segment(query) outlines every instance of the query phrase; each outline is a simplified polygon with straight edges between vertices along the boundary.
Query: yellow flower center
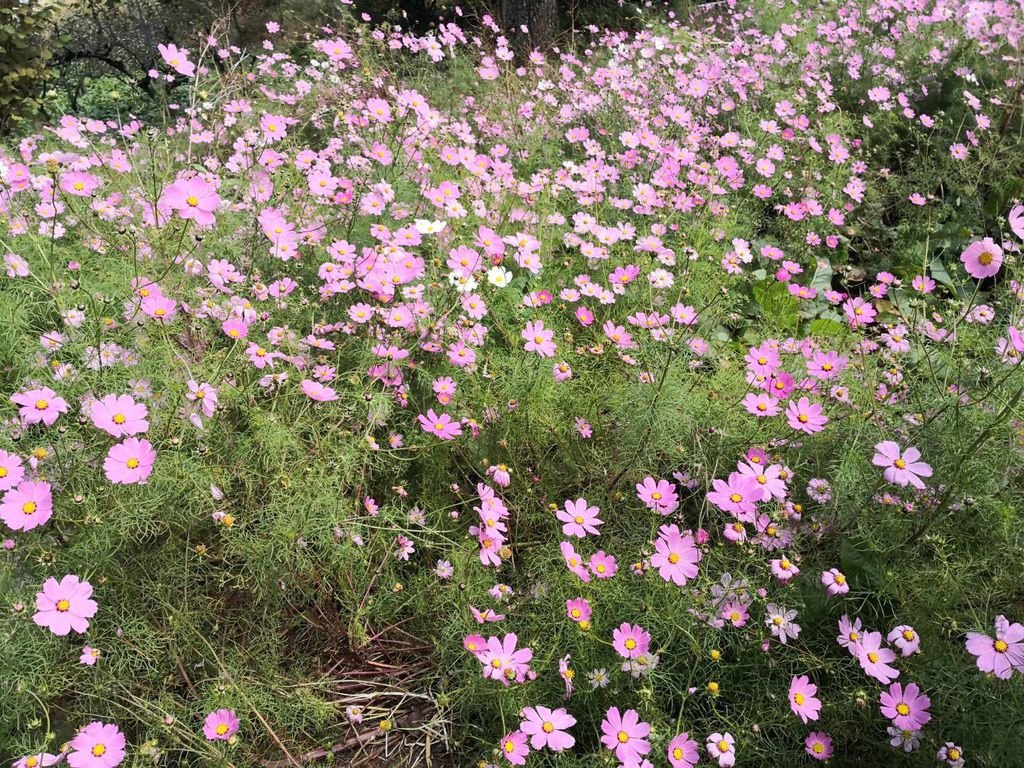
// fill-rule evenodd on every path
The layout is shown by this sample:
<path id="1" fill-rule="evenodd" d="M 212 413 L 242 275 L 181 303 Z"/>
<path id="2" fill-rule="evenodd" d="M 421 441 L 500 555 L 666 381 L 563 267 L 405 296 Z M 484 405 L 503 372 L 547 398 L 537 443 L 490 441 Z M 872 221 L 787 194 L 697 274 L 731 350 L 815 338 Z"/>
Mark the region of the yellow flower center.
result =
<path id="1" fill-rule="evenodd" d="M 60 612 L 68 612 L 70 609 L 70 602 L 66 599 L 60 599 L 56 604 L 56 610 Z"/>

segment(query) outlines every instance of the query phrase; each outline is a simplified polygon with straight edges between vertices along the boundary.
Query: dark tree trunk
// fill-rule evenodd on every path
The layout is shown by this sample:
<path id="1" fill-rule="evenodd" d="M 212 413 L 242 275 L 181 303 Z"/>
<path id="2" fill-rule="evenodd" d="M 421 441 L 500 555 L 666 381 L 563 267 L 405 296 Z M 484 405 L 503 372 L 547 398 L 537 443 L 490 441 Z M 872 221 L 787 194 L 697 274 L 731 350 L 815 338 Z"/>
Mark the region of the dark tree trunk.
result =
<path id="1" fill-rule="evenodd" d="M 501 0 L 501 10 L 503 26 L 513 44 L 520 53 L 527 53 L 534 49 L 545 51 L 550 48 L 558 33 L 558 15 L 557 0 Z M 527 29 L 526 34 L 521 30 L 524 25 Z"/>

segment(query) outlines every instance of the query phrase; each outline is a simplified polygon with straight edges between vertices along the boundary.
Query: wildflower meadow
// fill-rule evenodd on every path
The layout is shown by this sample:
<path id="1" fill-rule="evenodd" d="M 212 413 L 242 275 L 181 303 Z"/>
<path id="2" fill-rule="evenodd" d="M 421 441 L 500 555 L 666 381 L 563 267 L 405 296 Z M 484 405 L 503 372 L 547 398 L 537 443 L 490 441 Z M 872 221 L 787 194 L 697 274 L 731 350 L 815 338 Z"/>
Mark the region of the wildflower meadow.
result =
<path id="1" fill-rule="evenodd" d="M 337 25 L 293 31 L 268 18 L 262 47 L 243 50 L 214 35 L 158 43 L 165 101 L 159 114 L 70 114 L 3 140 L 0 165 L 0 761 L 18 768 L 381 766 L 672 766 L 1024 766 L 1024 5 L 1002 0 L 738 0 L 678 14 L 651 4 L 626 32 L 591 25 L 551 50 L 517 51 L 493 17 L 451 5 L 426 34 L 350 8 Z"/>

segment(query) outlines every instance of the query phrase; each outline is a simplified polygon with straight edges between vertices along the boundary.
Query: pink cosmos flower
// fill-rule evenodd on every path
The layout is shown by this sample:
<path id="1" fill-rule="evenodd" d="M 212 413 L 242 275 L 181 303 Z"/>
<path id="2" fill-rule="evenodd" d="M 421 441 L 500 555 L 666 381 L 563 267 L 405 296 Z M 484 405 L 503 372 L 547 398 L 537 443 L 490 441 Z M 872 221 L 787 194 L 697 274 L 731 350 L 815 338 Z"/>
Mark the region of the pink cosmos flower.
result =
<path id="1" fill-rule="evenodd" d="M 125 757 L 125 737 L 116 725 L 95 721 L 80 729 L 70 743 L 67 761 L 70 768 L 113 768 L 121 763 Z"/>
<path id="2" fill-rule="evenodd" d="M 606 553 L 601 549 L 591 556 L 588 566 L 592 573 L 599 579 L 608 579 L 613 577 L 617 571 L 617 562 L 615 557 Z"/>
<path id="3" fill-rule="evenodd" d="M 15 454 L 0 449 L 0 492 L 7 491 L 15 487 L 21 482 L 24 477 L 24 468 L 22 459 Z"/>
<path id="4" fill-rule="evenodd" d="M 157 454 L 148 440 L 132 437 L 126 439 L 110 448 L 105 459 L 103 467 L 107 479 L 114 484 L 130 484 L 145 483 L 152 471 Z"/>
<path id="5" fill-rule="evenodd" d="M 849 585 L 844 574 L 834 567 L 828 571 L 822 572 L 821 577 L 821 583 L 826 587 L 829 596 L 835 596 L 845 594 L 849 592 Z"/>
<path id="6" fill-rule="evenodd" d="M 219 740 L 224 741 L 230 739 L 232 735 L 238 731 L 241 722 L 234 711 L 222 708 L 209 713 L 205 719 L 203 730 L 204 736 L 211 741 Z"/>
<path id="7" fill-rule="evenodd" d="M 982 240 L 970 244 L 962 253 L 960 259 L 969 275 L 977 279 L 982 279 L 993 276 L 999 272 L 1003 259 L 1002 249 L 990 238 L 986 237 Z"/>
<path id="8" fill-rule="evenodd" d="M 888 684 L 899 677 L 899 671 L 889 665 L 896 657 L 895 653 L 890 649 L 882 647 L 882 635 L 878 632 L 867 632 L 861 639 L 858 645 L 856 654 L 859 662 L 866 673 L 883 684 Z"/>
<path id="9" fill-rule="evenodd" d="M 684 732 L 674 737 L 667 745 L 667 757 L 672 768 L 692 768 L 699 760 L 699 747 L 698 742 L 690 737 L 688 733 Z"/>
<path id="10" fill-rule="evenodd" d="M 910 625 L 900 625 L 891 630 L 886 639 L 890 643 L 896 646 L 900 650 L 902 657 L 908 657 L 920 652 L 920 637 L 916 631 Z"/>
<path id="11" fill-rule="evenodd" d="M 216 190 L 211 184 L 199 178 L 175 181 L 164 190 L 159 201 L 159 207 L 177 212 L 182 219 L 193 220 L 200 226 L 212 226 L 216 220 L 214 212 L 222 202 Z"/>
<path id="12" fill-rule="evenodd" d="M 720 768 L 730 768 L 736 763 L 735 750 L 735 738 L 729 733 L 718 733 L 716 732 L 707 737 L 706 748 L 711 757 L 717 759 Z"/>
<path id="13" fill-rule="evenodd" d="M 36 594 L 36 612 L 33 616 L 33 620 L 36 625 L 47 628 L 56 635 L 64 636 L 73 630 L 78 633 L 84 633 L 89 627 L 89 619 L 95 615 L 99 606 L 91 597 L 93 589 L 89 582 L 80 581 L 76 575 L 65 575 L 59 583 L 55 578 L 49 578 L 43 583 L 42 590 Z"/>
<path id="14" fill-rule="evenodd" d="M 634 659 L 648 652 L 651 638 L 650 634 L 638 625 L 631 625 L 627 623 L 623 623 L 613 631 L 613 647 L 620 656 L 627 659 Z"/>
<path id="15" fill-rule="evenodd" d="M 875 445 L 875 454 L 872 459 L 872 463 L 876 466 L 884 468 L 883 475 L 886 481 L 902 487 L 909 484 L 919 489 L 925 489 L 925 483 L 919 478 L 932 476 L 932 468 L 926 463 L 918 461 L 921 456 L 920 451 L 914 447 L 908 447 L 905 452 L 901 450 L 898 444 L 892 441 L 884 441 Z"/>
<path id="16" fill-rule="evenodd" d="M 10 400 L 20 407 L 19 414 L 23 423 L 27 426 L 42 423 L 47 426 L 52 426 L 60 415 L 68 411 L 68 403 L 48 387 L 42 387 L 37 389 L 33 389 L 11 395 Z"/>
<path id="17" fill-rule="evenodd" d="M 523 708 L 522 714 L 524 719 L 520 724 L 520 730 L 530 737 L 530 745 L 535 751 L 546 747 L 557 753 L 570 748 L 575 744 L 575 738 L 564 731 L 576 724 L 576 719 L 562 707 L 554 710 L 541 706 Z"/>
<path id="18" fill-rule="evenodd" d="M 564 559 L 569 570 L 585 582 L 590 582 L 591 578 L 590 572 L 584 567 L 582 558 L 575 551 L 571 543 L 567 541 L 563 541 L 560 546 L 561 552 Z"/>
<path id="19" fill-rule="evenodd" d="M 305 395 L 315 402 L 328 402 L 338 400 L 338 394 L 334 389 L 311 379 L 304 379 L 300 382 L 300 386 Z"/>
<path id="20" fill-rule="evenodd" d="M 146 432 L 150 426 L 147 420 L 148 408 L 144 403 L 136 403 L 131 396 L 110 394 L 98 400 L 93 401 L 89 407 L 89 417 L 95 426 L 116 438 L 126 437 Z"/>
<path id="21" fill-rule="evenodd" d="M 662 578 L 679 586 L 685 585 L 689 579 L 696 578 L 698 571 L 698 564 L 702 557 L 700 550 L 696 547 L 691 534 L 682 535 L 677 525 L 660 526 L 658 538 L 655 542 L 655 553 L 651 558 L 652 567 L 657 568 Z"/>
<path id="22" fill-rule="evenodd" d="M 789 690 L 789 697 L 791 709 L 805 724 L 810 720 L 817 720 L 822 706 L 821 701 L 816 696 L 817 686 L 810 682 L 808 676 L 793 676 Z"/>
<path id="23" fill-rule="evenodd" d="M 813 434 L 821 431 L 829 421 L 828 417 L 822 414 L 822 406 L 817 403 L 811 403 L 806 397 L 802 397 L 797 401 L 790 401 L 786 411 L 788 423 L 794 429 L 809 434 Z"/>
<path id="24" fill-rule="evenodd" d="M 823 761 L 827 760 L 833 755 L 833 743 L 831 737 L 822 732 L 812 732 L 805 738 L 805 749 L 806 753 L 816 760 Z"/>
<path id="25" fill-rule="evenodd" d="M 47 768 L 57 763 L 63 759 L 63 755 L 54 755 L 50 753 L 38 753 L 33 755 L 25 756 L 14 762 L 12 768 Z"/>
<path id="26" fill-rule="evenodd" d="M 1008 215 L 1008 223 L 1012 231 L 1017 238 L 1024 240 L 1024 205 L 1017 204 L 1011 209 Z"/>
<path id="27" fill-rule="evenodd" d="M 457 420 L 453 420 L 451 416 L 447 414 L 436 414 L 433 409 L 429 409 L 425 415 L 421 414 L 417 416 L 422 429 L 426 432 L 433 434 L 443 440 L 450 440 L 462 434 L 461 425 Z"/>
<path id="28" fill-rule="evenodd" d="M 656 480 L 648 475 L 643 482 L 635 485 L 639 499 L 649 508 L 666 516 L 678 508 L 678 495 L 674 485 L 666 480 Z"/>
<path id="29" fill-rule="evenodd" d="M 917 730 L 921 728 L 931 720 L 931 715 L 928 711 L 931 702 L 929 697 L 921 693 L 919 687 L 914 683 L 910 683 L 904 688 L 900 683 L 892 683 L 887 691 L 883 691 L 880 695 L 880 707 L 882 714 L 891 719 L 896 727 L 905 730 Z"/>
<path id="30" fill-rule="evenodd" d="M 591 618 L 592 612 L 591 606 L 587 600 L 582 598 L 571 599 L 566 601 L 566 613 L 569 618 L 578 623 L 587 621 Z"/>
<path id="31" fill-rule="evenodd" d="M 707 500 L 721 510 L 732 514 L 742 522 L 753 522 L 758 502 L 763 499 L 763 489 L 753 476 L 732 472 L 726 481 L 719 479 L 713 479 L 713 491 L 707 494 Z"/>
<path id="32" fill-rule="evenodd" d="M 182 49 L 178 49 L 176 45 L 172 44 L 158 44 L 158 50 L 166 64 L 180 74 L 186 77 L 193 77 L 195 73 L 195 64 L 188 60 L 189 51 Z"/>
<path id="33" fill-rule="evenodd" d="M 524 349 L 529 352 L 535 352 L 542 357 L 552 358 L 556 350 L 556 345 L 553 341 L 553 331 L 545 328 L 541 320 L 528 322 L 521 335 L 526 342 Z"/>
<path id="34" fill-rule="evenodd" d="M 599 527 L 604 522 L 596 516 L 600 511 L 598 507 L 589 505 L 585 499 L 580 498 L 574 501 L 566 500 L 564 510 L 559 510 L 556 515 L 557 519 L 564 523 L 562 529 L 563 535 L 584 538 L 589 534 L 599 535 Z"/>
<path id="35" fill-rule="evenodd" d="M 28 531 L 45 524 L 52 516 L 52 495 L 50 483 L 42 481 L 23 481 L 15 488 L 7 491 L 0 502 L 0 518 L 13 531 Z"/>
<path id="36" fill-rule="evenodd" d="M 1014 670 L 1024 675 L 1024 625 L 1017 623 L 1010 623 L 1003 614 L 995 618 L 995 638 L 982 633 L 972 632 L 967 633 L 966 650 L 975 656 L 978 669 L 986 673 L 991 673 L 1000 679 L 1009 680 Z"/>
<path id="37" fill-rule="evenodd" d="M 517 730 L 506 734 L 501 740 L 501 748 L 502 754 L 510 764 L 520 766 L 526 764 L 526 758 L 530 751 L 527 741 L 527 735 L 521 731 Z"/>
<path id="38" fill-rule="evenodd" d="M 635 710 L 629 709 L 622 714 L 618 708 L 613 706 L 607 712 L 601 724 L 602 737 L 601 741 L 606 748 L 613 751 L 617 759 L 626 766 L 631 768 L 639 765 L 644 756 L 650 752 L 651 747 L 647 738 L 650 732 L 650 724 L 639 721 L 639 715 Z"/>

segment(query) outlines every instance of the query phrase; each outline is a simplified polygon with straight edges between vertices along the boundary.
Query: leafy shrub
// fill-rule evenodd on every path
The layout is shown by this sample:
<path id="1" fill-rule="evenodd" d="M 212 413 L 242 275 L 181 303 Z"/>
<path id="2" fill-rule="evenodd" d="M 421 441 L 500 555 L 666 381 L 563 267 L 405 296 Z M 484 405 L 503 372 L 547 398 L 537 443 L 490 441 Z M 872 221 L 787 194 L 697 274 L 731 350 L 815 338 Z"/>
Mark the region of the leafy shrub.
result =
<path id="1" fill-rule="evenodd" d="M 50 754 L 75 766 L 125 764 L 282 766 L 316 762 L 598 764 L 688 764 L 695 748 L 705 763 L 764 765 L 831 757 L 833 764 L 1005 765 L 1020 750 L 1021 648 L 1021 332 L 1019 96 L 1011 49 L 1024 28 L 1020 9 L 998 4 L 853 1 L 810 8 L 765 3 L 689 29 L 670 19 L 639 33 L 611 33 L 586 52 L 534 55 L 520 68 L 493 25 L 486 36 L 447 22 L 425 37 L 354 22 L 313 40 L 293 59 L 272 24 L 263 51 L 207 64 L 219 49 L 163 49 L 164 66 L 191 85 L 168 130 L 70 116 L 10 149 L 0 164 L 4 265 L 0 294 L 4 551 L 0 744 L 9 758 Z"/>

